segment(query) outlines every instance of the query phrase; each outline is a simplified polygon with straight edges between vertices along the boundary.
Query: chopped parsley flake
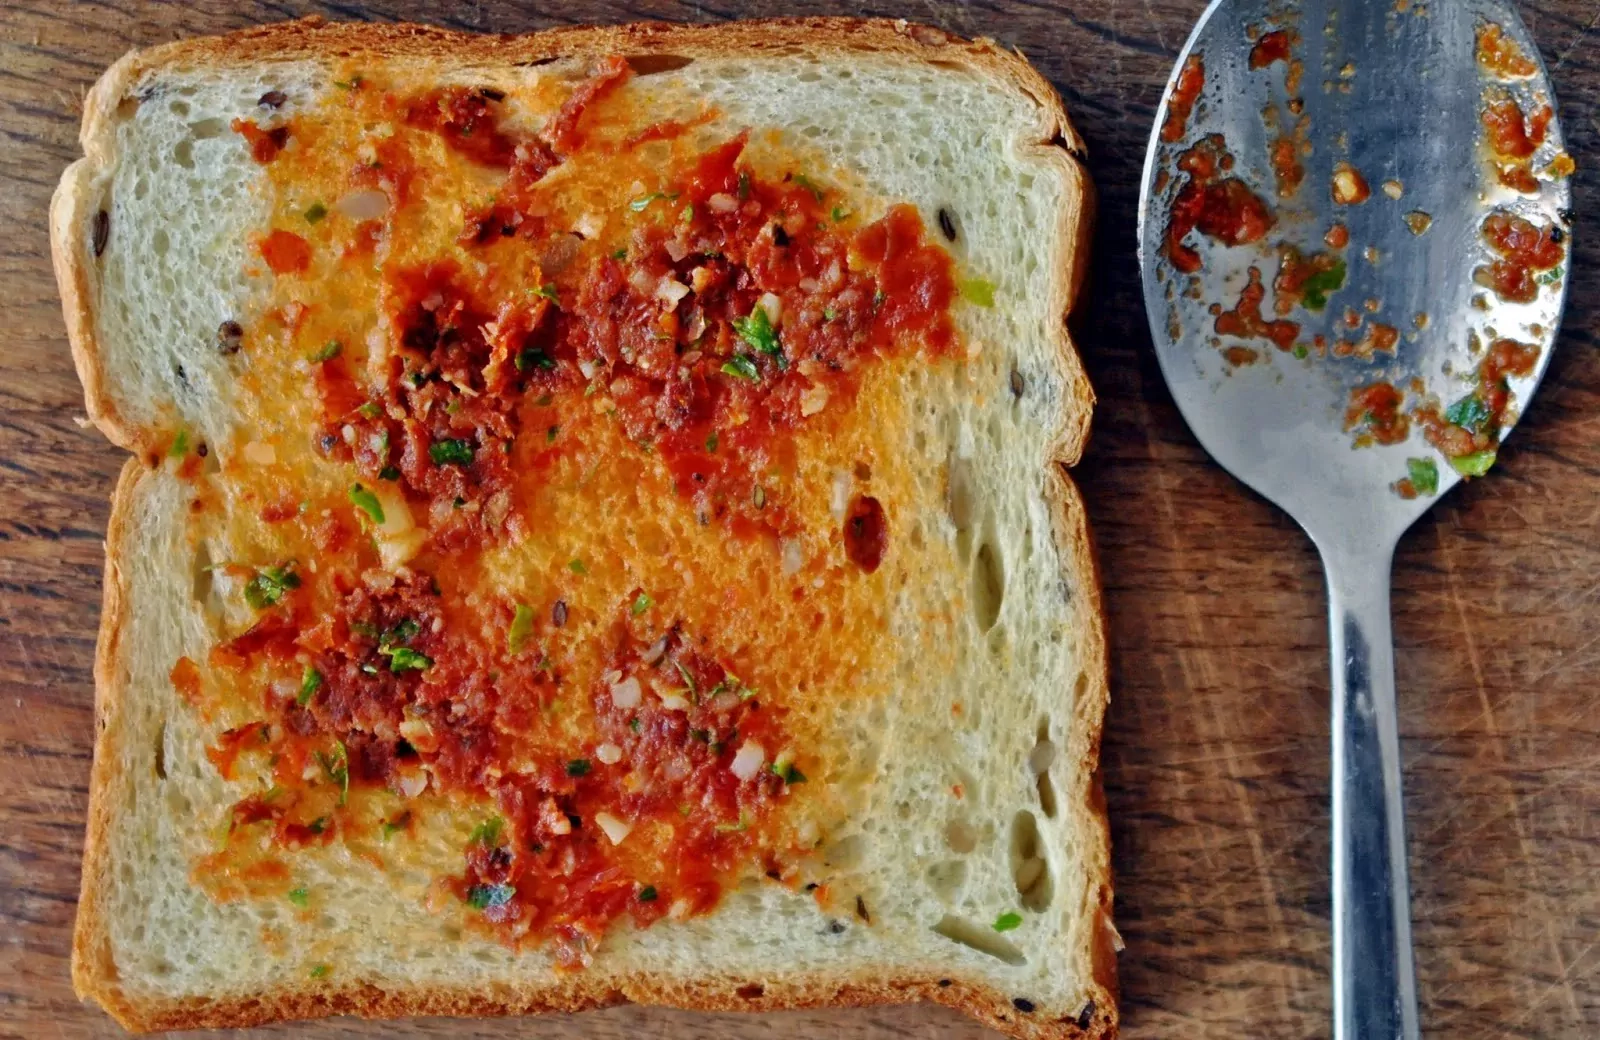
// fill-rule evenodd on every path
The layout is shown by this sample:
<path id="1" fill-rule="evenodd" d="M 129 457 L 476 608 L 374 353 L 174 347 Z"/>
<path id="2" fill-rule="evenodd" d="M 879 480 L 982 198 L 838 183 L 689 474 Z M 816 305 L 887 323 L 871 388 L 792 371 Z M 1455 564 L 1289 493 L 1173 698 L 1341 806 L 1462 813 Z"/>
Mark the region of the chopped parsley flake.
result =
<path id="1" fill-rule="evenodd" d="M 552 283 L 546 283 L 536 289 L 529 290 L 536 296 L 544 298 L 559 306 L 560 302 L 557 287 Z"/>
<path id="2" fill-rule="evenodd" d="M 648 594 L 641 592 L 637 597 L 631 606 L 630 611 L 632 616 L 636 617 L 644 613 L 653 605 L 653 601 Z"/>
<path id="3" fill-rule="evenodd" d="M 963 279 L 959 284 L 959 290 L 962 297 L 975 305 L 987 308 L 995 307 L 995 284 L 983 279 Z"/>
<path id="4" fill-rule="evenodd" d="M 383 822 L 380 829 L 383 840 L 387 841 L 393 834 L 409 827 L 412 816 L 410 810 L 405 810 L 396 816 Z"/>
<path id="5" fill-rule="evenodd" d="M 525 647 L 533 632 L 534 611 L 528 606 L 517 602 L 514 609 L 514 615 L 508 633 L 508 647 L 511 653 L 519 653 Z"/>
<path id="6" fill-rule="evenodd" d="M 375 420 L 379 418 L 381 414 L 381 408 L 374 402 L 369 401 L 362 404 L 358 409 L 358 413 L 363 417 L 369 420 Z"/>
<path id="7" fill-rule="evenodd" d="M 587 575 L 587 568 L 582 560 L 575 558 L 569 561 L 568 568 L 571 572 L 577 575 Z"/>
<path id="8" fill-rule="evenodd" d="M 186 429 L 180 429 L 173 441 L 168 452 L 169 457 L 178 458 L 182 457 L 187 453 L 189 441 L 188 432 Z"/>
<path id="9" fill-rule="evenodd" d="M 401 471 L 393 465 L 389 465 L 380 470 L 379 478 L 383 480 L 390 481 L 398 480 L 401 475 Z"/>
<path id="10" fill-rule="evenodd" d="M 715 453 L 719 443 L 719 434 L 714 430 L 707 438 L 705 442 L 705 449 L 707 453 Z"/>
<path id="11" fill-rule="evenodd" d="M 348 799 L 349 783 L 348 752 L 343 741 L 336 740 L 334 753 L 328 754 L 318 750 L 316 757 L 331 781 L 341 786 L 340 806 L 345 805 Z"/>
<path id="12" fill-rule="evenodd" d="M 568 762 L 565 769 L 566 773 L 569 777 L 582 777 L 587 775 L 591 769 L 591 763 L 586 759 L 581 758 L 572 760 Z"/>
<path id="13" fill-rule="evenodd" d="M 467 902 L 473 907 L 480 910 L 503 906 L 508 903 L 515 894 L 516 890 L 514 886 L 507 884 L 479 884 L 468 889 Z"/>
<path id="14" fill-rule="evenodd" d="M 1406 459 L 1408 478 L 1413 488 L 1419 495 L 1433 495 L 1437 493 L 1438 485 L 1438 469 L 1434 459 L 1430 458 L 1410 458 Z"/>
<path id="15" fill-rule="evenodd" d="M 780 368 L 786 367 L 786 361 L 776 332 L 765 309 L 757 305 L 747 318 L 733 320 L 732 324 L 735 331 L 743 341 L 758 351 L 778 359 Z"/>
<path id="16" fill-rule="evenodd" d="M 1496 460 L 1497 456 L 1497 450 L 1492 448 L 1449 459 L 1452 466 L 1459 474 L 1468 477 L 1481 477 L 1488 472 Z"/>
<path id="17" fill-rule="evenodd" d="M 331 970 L 330 966 L 325 964 L 318 964 L 311 969 L 309 975 L 311 979 L 319 979 L 327 977 Z"/>
<path id="18" fill-rule="evenodd" d="M 303 888 L 297 888 L 287 892 L 287 898 L 294 904 L 302 908 L 308 906 L 309 900 L 309 894 L 307 889 Z"/>
<path id="19" fill-rule="evenodd" d="M 663 199 L 673 202 L 678 197 L 678 193 L 654 192 L 642 197 L 633 200 L 629 203 L 629 207 L 634 213 L 642 212 L 654 202 Z"/>
<path id="20" fill-rule="evenodd" d="M 554 370 L 557 366 L 556 361 L 543 351 L 532 347 L 519 351 L 514 362 L 516 369 L 521 372 L 525 372 L 535 368 L 547 371 Z"/>
<path id="21" fill-rule="evenodd" d="M 430 459 L 437 465 L 454 464 L 469 464 L 473 461 L 475 452 L 474 447 L 470 441 L 462 439 L 442 439 L 432 443 L 429 448 Z"/>
<path id="22" fill-rule="evenodd" d="M 1020 914 L 1013 912 L 1007 912 L 1002 914 L 997 918 L 992 927 L 997 932 L 1004 932 L 1013 930 L 1020 926 L 1023 920 Z"/>
<path id="23" fill-rule="evenodd" d="M 1312 273 L 1302 282 L 1302 303 L 1308 310 L 1321 311 L 1327 306 L 1328 294 L 1342 288 L 1346 279 L 1347 267 L 1345 261 L 1337 260 L 1330 268 Z"/>
<path id="24" fill-rule="evenodd" d="M 330 340 L 312 356 L 311 361 L 319 363 L 329 361 L 339 356 L 342 350 L 342 346 L 338 340 Z"/>
<path id="25" fill-rule="evenodd" d="M 721 367 L 721 373 L 751 381 L 759 380 L 759 372 L 753 360 L 745 355 L 739 354 L 734 356 Z"/>
<path id="26" fill-rule="evenodd" d="M 319 222 L 326 217 L 328 211 L 325 205 L 320 202 L 315 202 L 304 212 L 304 218 L 308 223 L 315 224 Z"/>
<path id="27" fill-rule="evenodd" d="M 257 573 L 245 586 L 244 595 L 250 606 L 257 610 L 263 610 L 278 603 L 287 591 L 299 587 L 302 582 L 292 569 L 294 565 L 292 561 L 284 565 L 265 568 Z"/>
<path id="28" fill-rule="evenodd" d="M 1444 416 L 1447 422 L 1475 434 L 1485 431 L 1491 422 L 1492 417 L 1489 406 L 1474 392 L 1453 403 L 1446 411 Z"/>
<path id="29" fill-rule="evenodd" d="M 832 208 L 831 215 L 831 219 L 836 223 L 841 222 L 846 219 L 851 214 L 840 205 L 836 205 Z"/>
<path id="30" fill-rule="evenodd" d="M 319 670 L 309 665 L 304 668 L 298 695 L 296 699 L 299 706 L 304 707 L 310 702 L 324 682 L 323 677 Z"/>
<path id="31" fill-rule="evenodd" d="M 432 666 L 433 660 L 426 655 L 403 646 L 379 647 L 379 653 L 390 658 L 390 671 L 396 675 L 409 671 L 423 671 Z"/>
<path id="32" fill-rule="evenodd" d="M 357 482 L 351 486 L 348 496 L 351 502 L 359 509 L 366 514 L 373 523 L 381 525 L 385 522 L 385 514 L 377 496 Z"/>
<path id="33" fill-rule="evenodd" d="M 500 816 L 494 816 L 480 822 L 469 835 L 468 844 L 473 845 L 481 844 L 491 849 L 498 847 L 503 833 L 504 821 Z"/>
<path id="34" fill-rule="evenodd" d="M 655 886 L 651 885 L 646 885 L 638 893 L 638 900 L 642 902 L 653 902 L 659 897 Z"/>

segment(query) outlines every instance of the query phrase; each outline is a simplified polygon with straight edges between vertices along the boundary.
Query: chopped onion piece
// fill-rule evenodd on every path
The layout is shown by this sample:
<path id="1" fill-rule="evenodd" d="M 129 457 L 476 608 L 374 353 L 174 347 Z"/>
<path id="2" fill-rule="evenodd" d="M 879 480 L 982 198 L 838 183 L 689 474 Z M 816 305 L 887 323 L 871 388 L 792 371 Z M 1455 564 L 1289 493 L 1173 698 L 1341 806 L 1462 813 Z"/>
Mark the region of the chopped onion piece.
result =
<path id="1" fill-rule="evenodd" d="M 401 793 L 408 798 L 414 798 L 419 796 L 426 790 L 429 780 L 429 774 L 424 770 L 419 768 L 414 771 L 400 773 L 398 783 Z"/>
<path id="2" fill-rule="evenodd" d="M 707 206 L 712 212 L 721 213 L 727 213 L 732 212 L 738 208 L 738 200 L 729 194 L 720 192 L 712 195 L 707 199 Z"/>
<path id="3" fill-rule="evenodd" d="M 610 691 L 613 705 L 620 709 L 629 709 L 638 706 L 641 700 L 642 692 L 639 681 L 636 677 L 630 676 L 624 680 L 611 684 Z"/>
<path id="4" fill-rule="evenodd" d="M 389 200 L 383 191 L 373 189 L 367 189 L 348 193 L 336 203 L 334 208 L 352 220 L 361 221 L 381 218 L 389 209 Z"/>
<path id="5" fill-rule="evenodd" d="M 765 751 L 761 745 L 753 741 L 746 741 L 741 747 L 730 764 L 731 771 L 741 780 L 750 780 L 758 774 L 765 759 Z"/>
<path id="6" fill-rule="evenodd" d="M 607 742 L 598 746 L 595 755 L 596 759 L 605 765 L 614 765 L 622 759 L 622 749 L 615 744 Z"/>
<path id="7" fill-rule="evenodd" d="M 781 298 L 774 294 L 769 292 L 763 294 L 757 301 L 756 306 L 765 312 L 770 323 L 775 327 L 781 326 L 783 311 Z"/>
<path id="8" fill-rule="evenodd" d="M 834 474 L 831 490 L 830 501 L 830 511 L 835 521 L 843 521 L 847 509 L 849 493 L 849 474 L 843 470 L 837 470 Z"/>
<path id="9" fill-rule="evenodd" d="M 803 564 L 803 555 L 800 540 L 791 538 L 782 540 L 782 572 L 785 577 L 790 576 L 798 572 Z"/>
<path id="10" fill-rule="evenodd" d="M 594 819 L 610 840 L 613 845 L 618 845 L 628 836 L 632 829 L 631 824 L 609 813 L 601 811 L 595 814 Z"/>
<path id="11" fill-rule="evenodd" d="M 680 692 L 657 693 L 664 707 L 670 710 L 686 711 L 691 707 L 690 703 Z"/>
<path id="12" fill-rule="evenodd" d="M 830 395 L 826 386 L 821 384 L 813 384 L 801 393 L 800 400 L 802 416 L 808 417 L 818 413 L 825 407 Z"/>
<path id="13" fill-rule="evenodd" d="M 663 279 L 658 285 L 655 292 L 656 297 L 670 307 L 675 307 L 690 291 L 690 287 L 669 276 Z"/>
<path id="14" fill-rule="evenodd" d="M 276 460 L 276 453 L 274 447 L 270 444 L 257 441 L 252 441 L 245 444 L 242 449 L 242 454 L 246 461 L 256 465 L 272 465 Z"/>
<path id="15" fill-rule="evenodd" d="M 645 665 L 652 665 L 664 655 L 669 638 L 664 634 L 648 647 L 641 659 Z"/>

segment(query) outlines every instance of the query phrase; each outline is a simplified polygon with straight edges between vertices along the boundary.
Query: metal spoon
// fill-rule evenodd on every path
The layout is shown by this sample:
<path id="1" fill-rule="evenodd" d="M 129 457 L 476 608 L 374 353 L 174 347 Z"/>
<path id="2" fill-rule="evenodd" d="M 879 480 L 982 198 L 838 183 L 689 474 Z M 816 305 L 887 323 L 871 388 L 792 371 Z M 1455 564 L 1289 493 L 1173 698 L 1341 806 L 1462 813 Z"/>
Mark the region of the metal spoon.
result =
<path id="1" fill-rule="evenodd" d="M 1320 549 L 1328 588 L 1332 655 L 1332 846 L 1334 1015 L 1336 1040 L 1408 1040 L 1419 1035 L 1411 941 L 1388 595 L 1393 550 L 1401 533 L 1465 474 L 1482 475 L 1544 373 L 1565 296 L 1569 196 L 1561 131 L 1552 118 L 1535 152 L 1523 162 L 1508 118 L 1491 137 L 1482 113 L 1515 102 L 1526 145 L 1539 136 L 1535 112 L 1555 102 L 1538 53 L 1511 5 L 1493 0 L 1312 0 L 1308 3 L 1214 0 L 1184 47 L 1158 113 L 1143 174 L 1139 247 L 1146 306 L 1161 368 L 1181 412 L 1204 448 L 1230 472 L 1293 516 Z M 1534 266 L 1497 268 L 1488 235 L 1528 231 L 1508 216 L 1527 220 L 1536 236 Z M 1286 243 L 1321 265 L 1311 282 L 1296 289 L 1280 247 Z M 1259 324 L 1235 304 L 1247 289 L 1263 297 Z M 1182 111 L 1196 79 L 1192 56 L 1203 66 L 1204 86 L 1187 120 Z M 1371 197 L 1357 203 L 1358 189 L 1339 162 L 1363 176 Z M 1304 179 L 1290 191 L 1297 162 Z"/>

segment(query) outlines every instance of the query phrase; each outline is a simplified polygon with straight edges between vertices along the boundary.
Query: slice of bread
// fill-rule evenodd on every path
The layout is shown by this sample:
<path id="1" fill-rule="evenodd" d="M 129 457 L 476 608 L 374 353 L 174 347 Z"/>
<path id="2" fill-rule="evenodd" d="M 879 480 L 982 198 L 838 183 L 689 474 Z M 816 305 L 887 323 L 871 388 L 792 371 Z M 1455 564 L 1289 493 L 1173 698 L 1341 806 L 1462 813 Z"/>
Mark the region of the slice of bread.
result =
<path id="1" fill-rule="evenodd" d="M 1063 324 L 1085 269 L 1091 196 L 1076 136 L 1049 84 L 1015 54 L 902 22 L 811 20 L 696 27 L 636 26 L 482 38 L 417 27 L 292 23 L 130 53 L 87 96 L 80 160 L 65 173 L 51 215 L 56 269 L 91 418 L 132 453 L 114 496 L 97 664 L 97 741 L 74 965 L 74 985 L 131 1030 L 243 1025 L 319 1015 L 506 1014 L 636 1002 L 737 1010 L 931 1000 L 955 1006 L 1017 1038 L 1116 1035 L 1108 837 L 1096 768 L 1107 691 L 1103 617 L 1082 502 L 1063 469 L 1080 455 L 1093 399 Z M 485 280 L 500 276 L 462 229 L 513 194 L 502 169 L 437 159 L 455 178 L 422 176 L 413 241 L 389 225 L 373 259 L 331 269 L 371 218 L 402 195 L 375 151 L 427 105 L 375 123 L 367 104 L 454 83 L 528 150 L 563 138 L 557 113 L 620 57 L 630 73 L 597 108 L 636 136 L 604 162 L 568 158 L 539 190 L 605 195 L 614 205 L 547 234 L 506 225 L 496 264 L 542 249 L 528 295 L 576 308 L 572 269 L 548 250 L 569 235 L 579 252 L 621 227 L 659 228 L 741 203 L 684 189 L 661 157 L 742 134 L 758 188 L 814 214 L 817 236 L 862 234 L 907 202 L 962 292 L 933 308 L 954 322 L 942 352 L 926 326 L 870 350 L 841 383 L 812 358 L 784 357 L 808 317 L 766 309 L 774 339 L 741 323 L 740 353 L 708 379 L 814 380 L 792 422 L 755 448 L 727 429 L 706 438 L 705 454 L 753 452 L 754 501 L 707 516 L 648 438 L 618 432 L 628 390 L 565 358 L 515 353 L 520 382 L 569 379 L 541 397 L 523 388 L 505 450 L 514 468 L 510 520 L 460 527 L 471 491 L 442 506 L 361 475 L 351 422 L 317 435 L 319 366 L 344 365 L 358 388 L 400 350 L 399 311 L 367 292 L 406 249 L 448 253 Z M 426 765 L 375 783 L 358 728 L 285 796 L 279 754 L 237 749 L 246 726 L 278 741 L 342 689 L 306 635 L 322 616 L 415 579 L 496 663 L 486 682 L 508 691 L 526 638 L 543 654 L 527 686 L 544 707 L 499 733 L 574 746 L 566 778 L 540 782 L 572 800 L 619 766 L 591 730 L 628 681 L 595 665 L 595 648 L 657 631 L 716 655 L 717 688 L 661 693 L 660 717 L 740 684 L 746 738 L 704 736 L 713 766 L 747 754 L 760 725 L 784 726 L 798 757 L 740 771 L 738 820 L 694 847 L 720 855 L 714 898 L 645 914 L 643 901 L 605 927 L 507 931 L 532 887 L 461 885 L 462 855 L 542 856 L 503 785 L 518 761 L 490 760 L 489 779 L 453 784 L 411 729 L 395 746 Z M 337 807 L 286 845 L 239 815 L 241 805 L 337 797 Z M 385 681 L 414 694 L 450 663 L 437 623 L 402 665 L 388 633 Z M 572 810 L 571 847 L 609 856 L 646 841 L 613 817 Z M 238 638 L 286 616 L 302 623 L 292 662 L 251 667 Z M 605 860 L 647 900 L 646 869 L 682 878 L 672 820 L 640 820 L 666 836 L 667 859 Z M 363 480 L 418 518 L 415 538 L 345 491 Z M 267 231 L 291 226 L 316 253 L 309 266 L 274 262 Z M 305 193 L 359 165 L 383 186 L 337 200 Z M 882 540 L 863 551 L 856 503 L 881 501 Z M 283 118 L 276 165 L 245 136 Z M 350 335 L 306 356 L 316 322 L 343 322 Z M 501 129 L 481 125 L 455 149 L 493 148 Z M 484 391 L 436 384 L 470 412 Z M 332 174 L 305 157 L 319 131 Z M 902 305 L 881 288 L 870 315 Z M 685 287 L 666 285 L 670 313 Z"/>

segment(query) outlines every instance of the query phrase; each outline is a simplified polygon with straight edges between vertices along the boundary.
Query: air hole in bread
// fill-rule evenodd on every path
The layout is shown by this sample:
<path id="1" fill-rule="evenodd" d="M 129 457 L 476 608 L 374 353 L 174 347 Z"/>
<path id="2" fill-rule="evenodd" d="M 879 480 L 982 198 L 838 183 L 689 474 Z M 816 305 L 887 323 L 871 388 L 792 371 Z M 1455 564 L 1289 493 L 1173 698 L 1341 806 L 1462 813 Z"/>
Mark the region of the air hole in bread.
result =
<path id="1" fill-rule="evenodd" d="M 154 743 L 153 754 L 153 764 L 154 772 L 158 779 L 165 780 L 167 776 L 165 760 L 165 749 L 166 723 L 162 722 L 158 729 Z"/>
<path id="2" fill-rule="evenodd" d="M 1046 716 L 1039 719 L 1036 743 L 1029 756 L 1028 766 L 1035 777 L 1041 811 L 1048 818 L 1054 819 L 1058 810 L 1057 798 L 1050 771 L 1051 766 L 1059 756 L 1059 749 L 1050 738 L 1050 719 Z"/>
<path id="3" fill-rule="evenodd" d="M 197 140 L 202 140 L 220 137 L 226 128 L 224 121 L 220 118 L 208 118 L 189 124 L 190 135 Z"/>
<path id="4" fill-rule="evenodd" d="M 764 996 L 764 985 L 757 983 L 743 985 L 737 988 L 735 992 L 741 998 L 748 1000 L 755 1000 Z"/>
<path id="5" fill-rule="evenodd" d="M 946 842 L 950 849 L 958 854 L 965 855 L 971 853 L 976 847 L 978 839 L 978 834 L 975 828 L 965 820 L 957 819 L 950 822 L 946 827 L 945 836 Z"/>
<path id="6" fill-rule="evenodd" d="M 169 111 L 180 118 L 184 118 L 188 116 L 191 110 L 189 104 L 185 101 L 181 99 L 174 99 L 169 104 Z"/>
<path id="7" fill-rule="evenodd" d="M 629 55 L 625 60 L 636 77 L 643 77 L 682 69 L 694 63 L 695 59 L 688 56 L 668 54 Z"/>
<path id="8" fill-rule="evenodd" d="M 933 931 L 943 937 L 1014 966 L 1026 965 L 1027 961 L 1021 950 L 988 927 L 954 915 L 946 915 L 932 927 Z"/>
<path id="9" fill-rule="evenodd" d="M 948 514 L 959 535 L 970 531 L 973 523 L 977 493 L 970 465 L 952 451 L 947 461 L 946 474 L 946 503 Z"/>
<path id="10" fill-rule="evenodd" d="M 164 229 L 158 228 L 152 233 L 150 241 L 152 252 L 158 256 L 165 256 L 170 247 L 170 240 L 167 233 Z"/>
<path id="11" fill-rule="evenodd" d="M 1039 833 L 1036 819 L 1031 812 L 1024 810 L 1017 813 L 1013 821 L 1011 848 L 1011 869 L 1018 893 L 1024 907 L 1036 913 L 1048 907 L 1053 898 L 1053 878 Z"/>
<path id="12" fill-rule="evenodd" d="M 928 869 L 927 874 L 929 883 L 935 894 L 945 905 L 953 905 L 958 901 L 968 876 L 968 867 L 965 860 L 954 859 L 935 862 Z"/>
<path id="13" fill-rule="evenodd" d="M 866 840 L 862 835 L 849 835 L 829 844 L 824 852 L 823 860 L 824 866 L 850 871 L 859 865 L 865 852 Z"/>
<path id="14" fill-rule="evenodd" d="M 1004 599 L 1005 579 L 1003 565 L 999 552 L 990 541 L 986 540 L 979 546 L 974 558 L 971 577 L 970 600 L 974 617 L 981 631 L 987 632 L 993 629 L 998 620 Z"/>
<path id="15" fill-rule="evenodd" d="M 202 540 L 197 547 L 194 558 L 192 594 L 195 601 L 210 609 L 214 592 L 213 563 L 208 544 Z"/>
<path id="16" fill-rule="evenodd" d="M 187 169 L 194 169 L 194 163 L 191 140 L 186 138 L 181 140 L 174 146 L 173 153 L 174 162 Z"/>

